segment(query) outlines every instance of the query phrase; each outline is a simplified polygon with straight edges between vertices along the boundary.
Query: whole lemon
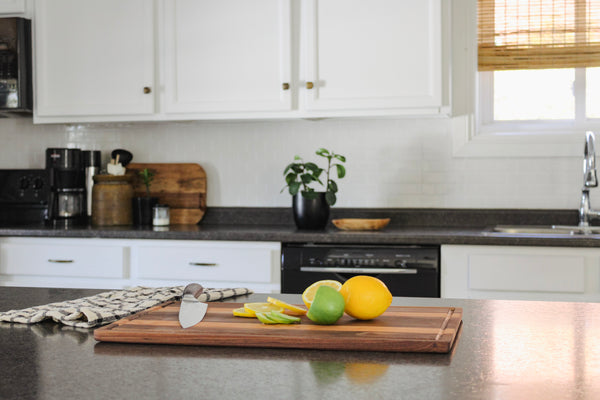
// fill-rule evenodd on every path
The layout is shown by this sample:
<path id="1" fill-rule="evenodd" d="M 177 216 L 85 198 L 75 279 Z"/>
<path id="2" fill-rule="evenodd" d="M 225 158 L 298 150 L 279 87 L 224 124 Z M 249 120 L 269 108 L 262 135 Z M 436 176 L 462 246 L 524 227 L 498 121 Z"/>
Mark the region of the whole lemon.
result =
<path id="1" fill-rule="evenodd" d="M 345 302 L 345 312 L 352 317 L 357 319 L 366 320 L 376 318 L 385 312 L 392 302 L 392 295 L 386 285 L 380 280 L 375 277 L 360 275 L 349 279 L 342 285 L 340 292 L 344 298 Z"/>

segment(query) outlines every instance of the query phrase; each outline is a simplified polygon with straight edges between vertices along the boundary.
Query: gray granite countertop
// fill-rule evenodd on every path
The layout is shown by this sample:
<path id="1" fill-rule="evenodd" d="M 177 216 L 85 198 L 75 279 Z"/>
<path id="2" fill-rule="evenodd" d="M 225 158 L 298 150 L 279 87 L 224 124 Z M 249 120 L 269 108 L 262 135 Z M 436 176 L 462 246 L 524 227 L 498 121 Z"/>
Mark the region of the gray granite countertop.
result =
<path id="1" fill-rule="evenodd" d="M 496 225 L 577 225 L 577 210 L 548 210 L 442 209 L 333 209 L 331 218 L 391 218 L 390 224 L 380 231 L 366 232 L 341 231 L 331 224 L 323 231 L 305 231 L 296 229 L 290 209 L 282 208 L 210 208 L 205 217 L 198 225 L 172 225 L 166 228 L 138 227 L 104 227 L 82 226 L 56 227 L 44 225 L 0 226 L 0 236 L 139 239 L 184 240 L 214 240 L 334 243 L 404 244 L 427 244 L 431 245 L 450 244 L 597 247 L 600 243 L 600 235 L 570 235 L 566 234 L 544 235 L 519 235 L 495 232 L 491 229 Z"/>
<path id="2" fill-rule="evenodd" d="M 393 304 L 417 306 L 454 306 L 463 308 L 463 324 L 456 344 L 449 354 L 362 352 L 131 344 L 101 343 L 94 340 L 92 330 L 72 329 L 49 322 L 32 325 L 0 323 L 0 378 L 2 399 L 123 399 L 127 398 L 160 399 L 222 399 L 245 398 L 286 399 L 448 399 L 600 399 L 600 361 L 597 339 L 600 335 L 600 304 L 441 299 L 395 298 Z M 0 292 L 0 312 L 96 294 L 99 290 L 85 290 L 1 287 Z M 264 301 L 267 295 L 256 294 L 233 299 L 237 302 Z M 279 295 L 285 301 L 300 302 L 299 295 Z"/>

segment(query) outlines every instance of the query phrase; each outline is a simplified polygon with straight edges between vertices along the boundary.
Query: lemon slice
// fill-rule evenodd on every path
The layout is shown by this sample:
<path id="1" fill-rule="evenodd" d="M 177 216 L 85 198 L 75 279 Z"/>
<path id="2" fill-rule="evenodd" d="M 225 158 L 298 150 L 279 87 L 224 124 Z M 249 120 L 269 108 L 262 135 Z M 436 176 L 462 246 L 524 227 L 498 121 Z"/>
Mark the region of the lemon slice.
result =
<path id="1" fill-rule="evenodd" d="M 290 304 L 278 299 L 270 297 L 269 298 L 268 296 L 267 301 L 272 304 L 284 308 L 286 313 L 288 314 L 299 315 L 304 315 L 308 312 L 305 308 L 300 307 Z"/>
<path id="2" fill-rule="evenodd" d="M 233 314 L 234 316 L 251 318 L 255 318 L 255 315 L 248 312 L 242 307 L 233 310 Z"/>
<path id="3" fill-rule="evenodd" d="M 315 295 L 317 291 L 320 286 L 329 286 L 339 291 L 343 285 L 339 282 L 334 280 L 322 280 L 314 283 L 305 289 L 302 295 L 302 299 L 307 308 L 311 308 L 310 307 L 313 301 Z"/>
<path id="4" fill-rule="evenodd" d="M 273 304 L 269 303 L 262 303 L 244 303 L 244 309 L 247 313 L 253 315 L 251 316 L 256 316 L 257 313 L 268 313 L 272 311 L 277 311 L 281 312 L 284 310 L 283 307 L 277 306 Z"/>

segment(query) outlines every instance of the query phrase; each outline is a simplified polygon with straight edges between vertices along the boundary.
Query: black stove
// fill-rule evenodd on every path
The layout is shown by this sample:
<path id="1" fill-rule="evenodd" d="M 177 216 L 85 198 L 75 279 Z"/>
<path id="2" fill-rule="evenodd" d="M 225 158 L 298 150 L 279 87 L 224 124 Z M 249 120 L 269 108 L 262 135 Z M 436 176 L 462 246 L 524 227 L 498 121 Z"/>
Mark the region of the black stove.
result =
<path id="1" fill-rule="evenodd" d="M 49 177 L 48 171 L 44 169 L 0 169 L 0 224 L 43 224 L 46 220 L 48 216 L 48 204 L 50 192 Z"/>

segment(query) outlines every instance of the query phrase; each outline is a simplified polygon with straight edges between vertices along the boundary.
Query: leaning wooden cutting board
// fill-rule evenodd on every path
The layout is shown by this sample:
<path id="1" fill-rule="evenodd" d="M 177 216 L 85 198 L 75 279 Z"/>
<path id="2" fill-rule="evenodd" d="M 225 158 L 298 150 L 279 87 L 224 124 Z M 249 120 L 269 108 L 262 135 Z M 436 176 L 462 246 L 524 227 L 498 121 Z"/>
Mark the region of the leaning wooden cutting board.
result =
<path id="1" fill-rule="evenodd" d="M 178 320 L 180 301 L 163 304 L 115 322 L 94 331 L 95 340 L 115 342 L 247 347 L 303 348 L 307 349 L 445 353 L 449 352 L 453 345 L 462 322 L 462 308 L 446 307 L 413 307 L 391 306 L 382 316 L 370 321 L 359 321 L 345 315 L 334 325 L 316 325 L 304 316 L 300 324 L 284 325 L 265 325 L 253 318 L 233 317 L 232 309 L 243 307 L 242 303 L 209 303 L 207 315 L 199 324 L 185 330 L 180 327 Z"/>
<path id="2" fill-rule="evenodd" d="M 155 174 L 150 187 L 150 196 L 159 197 L 159 204 L 166 204 L 170 206 L 170 223 L 175 224 L 195 224 L 201 221 L 206 211 L 206 174 L 204 170 L 199 164 L 189 163 L 129 163 L 127 167 L 127 174 L 133 176 L 134 196 L 146 196 L 145 186 L 139 174 L 146 167 Z"/>

